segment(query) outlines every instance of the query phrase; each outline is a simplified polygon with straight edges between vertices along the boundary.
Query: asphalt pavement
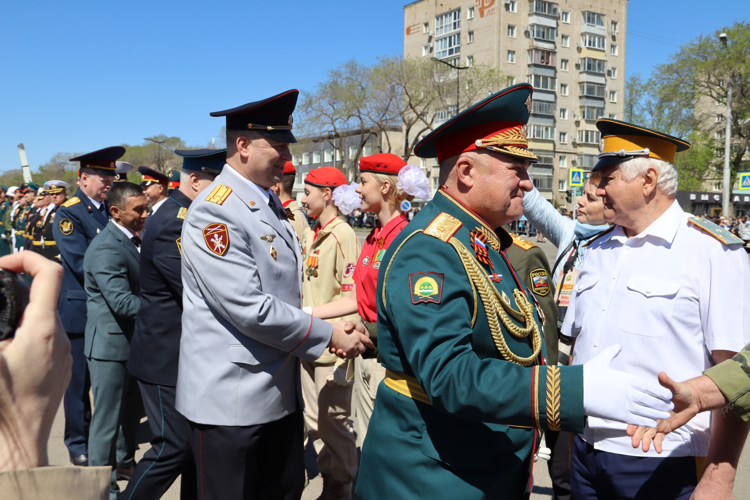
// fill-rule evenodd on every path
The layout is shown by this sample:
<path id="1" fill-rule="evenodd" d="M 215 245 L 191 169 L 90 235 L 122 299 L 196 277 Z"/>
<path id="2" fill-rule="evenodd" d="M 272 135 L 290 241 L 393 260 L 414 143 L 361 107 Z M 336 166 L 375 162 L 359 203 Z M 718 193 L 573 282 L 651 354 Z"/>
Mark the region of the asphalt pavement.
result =
<path id="1" fill-rule="evenodd" d="M 63 442 L 64 434 L 64 419 L 61 405 L 56 416 L 48 445 L 50 465 L 69 465 L 68 454 Z M 552 491 L 551 484 L 545 460 L 540 460 L 534 466 L 534 487 L 531 500 L 552 500 Z M 747 451 L 747 443 L 739 464 L 734 491 L 735 499 L 743 499 L 750 498 L 750 455 Z M 315 453 L 309 445 L 306 455 L 306 464 L 310 483 L 302 495 L 302 500 L 315 500 L 321 492 L 322 486 L 322 480 L 315 465 Z M 136 460 L 140 460 L 144 453 L 149 447 L 147 425 L 144 418 L 141 424 L 139 435 L 140 448 L 136 454 Z M 529 239 L 543 249 L 550 262 L 554 262 L 557 250 L 550 242 L 537 243 L 533 237 Z M 166 500 L 179 500 L 180 486 L 177 480 L 162 498 Z M 360 242 L 364 242 L 368 231 L 357 231 Z M 125 488 L 126 482 L 119 482 L 121 490 Z"/>

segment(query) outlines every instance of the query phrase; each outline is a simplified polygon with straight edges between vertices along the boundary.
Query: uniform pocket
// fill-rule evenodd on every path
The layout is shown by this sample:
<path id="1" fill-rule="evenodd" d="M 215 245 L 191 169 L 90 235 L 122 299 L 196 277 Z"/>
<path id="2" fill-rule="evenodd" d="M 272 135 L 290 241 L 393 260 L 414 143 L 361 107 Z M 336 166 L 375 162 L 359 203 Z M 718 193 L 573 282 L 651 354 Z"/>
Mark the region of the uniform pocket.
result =
<path id="1" fill-rule="evenodd" d="M 487 443 L 469 442 L 463 439 L 440 435 L 432 436 L 425 430 L 422 435 L 421 446 L 421 452 L 426 456 L 442 463 L 453 470 L 472 469 L 481 469 L 489 467 L 492 463 L 494 451 Z"/>
<path id="2" fill-rule="evenodd" d="M 236 364 L 257 365 L 274 361 L 286 354 L 278 350 L 262 346 L 257 348 L 253 347 L 252 352 L 247 346 L 240 344 L 232 344 L 227 346 L 228 360 L 232 363 Z"/>
<path id="3" fill-rule="evenodd" d="M 674 306 L 674 300 L 680 288 L 680 284 L 673 281 L 654 278 L 647 276 L 632 276 L 628 282 L 618 318 L 618 326 L 625 332 L 643 336 L 657 338 L 663 336 L 667 330 L 667 326 L 671 320 L 672 311 Z"/>

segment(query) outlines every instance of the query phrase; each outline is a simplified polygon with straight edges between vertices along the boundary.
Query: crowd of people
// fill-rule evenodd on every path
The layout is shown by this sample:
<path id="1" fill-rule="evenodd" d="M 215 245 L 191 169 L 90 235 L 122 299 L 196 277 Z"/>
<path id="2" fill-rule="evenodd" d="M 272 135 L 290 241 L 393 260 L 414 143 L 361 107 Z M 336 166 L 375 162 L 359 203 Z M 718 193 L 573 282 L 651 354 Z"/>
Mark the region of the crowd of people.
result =
<path id="1" fill-rule="evenodd" d="M 0 260 L 0 267 L 31 277 L 30 303 L 13 340 L 0 343 L 0 496 L 36 499 L 60 491 L 77 498 L 159 499 L 179 476 L 181 498 L 299 499 L 307 483 L 303 449 L 313 446 L 324 484 L 319 499 L 463 498 L 529 498 L 536 459 L 546 458 L 556 498 L 730 498 L 750 415 L 746 345 L 750 340 L 750 261 L 744 251 L 747 218 L 730 228 L 685 213 L 676 202 L 675 155 L 691 146 L 683 140 L 612 119 L 596 122 L 604 140 L 599 160 L 577 201 L 576 219 L 560 212 L 534 188 L 526 169 L 537 160 L 524 135 L 533 88 L 523 83 L 494 94 L 445 122 L 415 145 L 415 155 L 439 161 L 441 187 L 419 212 L 411 202 L 430 198 L 430 186 L 422 170 L 389 153 L 361 158 L 355 183 L 333 166 L 309 171 L 299 203 L 291 194 L 297 174 L 289 150 L 297 90 L 211 114 L 226 121 L 227 149 L 175 150 L 183 159 L 181 172 L 169 176 L 141 166 L 142 184 L 128 183 L 122 147 L 109 147 L 71 159 L 80 162 L 78 187 L 70 200 L 61 181 L 8 189 L 3 241 L 19 251 Z M 65 442 L 73 468 L 44 469 L 51 422 L 64 394 Z M 511 233 L 520 217 L 559 249 L 552 264 L 539 247 Z M 136 428 L 145 414 L 152 435 L 149 449 L 136 464 Z M 371 219 L 372 229 L 362 246 L 353 228 L 366 226 Z"/>

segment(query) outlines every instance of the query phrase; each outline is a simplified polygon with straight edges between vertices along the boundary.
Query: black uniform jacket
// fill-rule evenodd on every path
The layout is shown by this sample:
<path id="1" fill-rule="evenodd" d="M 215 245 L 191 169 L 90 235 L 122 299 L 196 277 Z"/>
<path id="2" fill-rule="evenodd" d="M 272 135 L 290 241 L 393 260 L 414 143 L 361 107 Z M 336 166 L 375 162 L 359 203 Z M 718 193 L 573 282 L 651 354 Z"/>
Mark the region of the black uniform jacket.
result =
<path id="1" fill-rule="evenodd" d="M 176 387 L 181 330 L 182 302 L 181 253 L 181 233 L 185 215 L 192 200 L 178 190 L 174 190 L 170 197 L 149 220 L 141 247 L 140 288 L 141 307 L 138 313 L 127 367 L 130 373 L 138 379 L 148 383 Z"/>

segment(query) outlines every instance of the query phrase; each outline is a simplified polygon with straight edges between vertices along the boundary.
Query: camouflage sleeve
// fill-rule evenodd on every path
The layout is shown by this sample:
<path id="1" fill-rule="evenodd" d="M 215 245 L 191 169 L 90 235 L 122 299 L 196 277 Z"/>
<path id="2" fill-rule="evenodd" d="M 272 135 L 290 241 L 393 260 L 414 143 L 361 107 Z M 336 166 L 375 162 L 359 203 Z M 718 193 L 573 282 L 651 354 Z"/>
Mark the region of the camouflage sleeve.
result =
<path id="1" fill-rule="evenodd" d="M 725 361 L 704 371 L 704 374 L 710 378 L 716 385 L 729 402 L 727 407 L 745 421 L 750 420 L 750 364 L 747 359 L 750 359 L 750 343 L 742 351 L 738 353 L 730 360 Z"/>

